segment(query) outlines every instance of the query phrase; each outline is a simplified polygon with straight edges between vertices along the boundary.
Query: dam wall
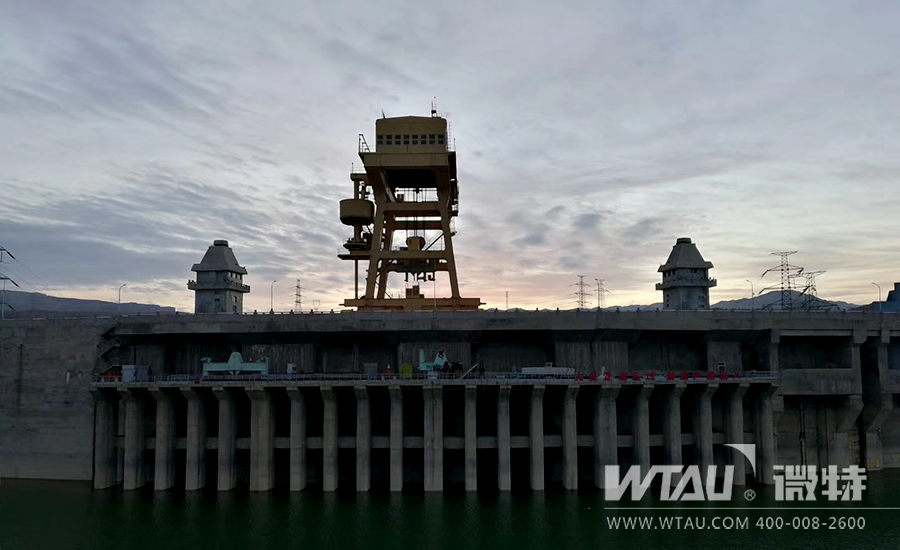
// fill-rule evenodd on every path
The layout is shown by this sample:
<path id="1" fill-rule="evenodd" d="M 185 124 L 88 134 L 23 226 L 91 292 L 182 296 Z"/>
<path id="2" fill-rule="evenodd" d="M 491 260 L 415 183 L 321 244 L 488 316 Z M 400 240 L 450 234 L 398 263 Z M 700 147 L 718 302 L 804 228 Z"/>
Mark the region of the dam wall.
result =
<path id="1" fill-rule="evenodd" d="M 110 319 L 80 319 L 76 320 L 6 320 L 0 323 L 0 476 L 7 478 L 28 478 L 74 480 L 91 479 L 94 399 L 91 394 L 93 379 L 97 372 L 103 334 L 115 327 Z"/>
<path id="2" fill-rule="evenodd" d="M 464 490 L 599 486 L 603 464 L 698 464 L 704 467 L 736 463 L 726 443 L 756 443 L 759 464 L 861 465 L 873 470 L 900 467 L 900 423 L 895 412 L 900 390 L 900 319 L 893 314 L 718 311 L 642 312 L 484 312 L 130 316 L 96 319 L 7 320 L 0 327 L 0 477 L 92 480 L 96 487 L 270 488 L 274 487 L 373 490 Z M 223 362 L 233 350 L 250 360 L 269 358 L 268 377 L 212 380 L 201 375 L 201 357 Z M 398 376 L 400 364 L 418 367 L 419 349 L 430 362 L 439 349 L 465 369 L 482 366 L 463 380 L 458 373 L 433 378 Z M 130 383 L 98 374 L 123 363 L 149 366 L 149 379 Z M 521 368 L 548 364 L 575 369 L 579 377 L 524 377 Z M 772 476 L 759 475 L 755 481 L 770 483 Z"/>

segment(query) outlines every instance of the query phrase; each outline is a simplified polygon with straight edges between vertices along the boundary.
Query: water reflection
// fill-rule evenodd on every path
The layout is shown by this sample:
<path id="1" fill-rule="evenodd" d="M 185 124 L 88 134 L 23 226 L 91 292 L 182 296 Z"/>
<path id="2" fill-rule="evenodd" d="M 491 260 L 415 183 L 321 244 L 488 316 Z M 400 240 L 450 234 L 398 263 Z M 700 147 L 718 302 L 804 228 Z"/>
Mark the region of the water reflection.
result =
<path id="1" fill-rule="evenodd" d="M 761 530 L 754 525 L 760 519 L 779 514 L 787 519 L 799 515 L 811 516 L 803 510 L 807 503 L 797 504 L 797 511 L 762 511 L 757 506 L 776 505 L 771 488 L 757 488 L 759 495 L 752 505 L 740 498 L 728 504 L 736 510 L 714 510 L 682 504 L 645 502 L 665 510 L 628 509 L 614 511 L 599 493 L 409 494 L 279 493 L 146 491 L 128 492 L 92 491 L 88 483 L 5 481 L 0 486 L 0 549 L 69 548 L 163 549 L 366 548 L 388 549 L 439 548 L 458 550 L 465 548 L 566 548 L 635 547 L 681 549 L 704 547 L 738 550 L 799 547 L 832 549 L 861 548 L 896 550 L 900 536 L 897 511 L 860 511 L 845 507 L 814 513 L 821 517 L 853 515 L 866 518 L 866 530 Z M 705 530 L 611 529 L 607 522 L 610 517 L 659 517 L 669 515 L 705 520 Z M 900 506 L 900 472 L 871 473 L 863 506 Z M 751 528 L 739 531 L 711 530 L 713 517 L 747 517 Z"/>

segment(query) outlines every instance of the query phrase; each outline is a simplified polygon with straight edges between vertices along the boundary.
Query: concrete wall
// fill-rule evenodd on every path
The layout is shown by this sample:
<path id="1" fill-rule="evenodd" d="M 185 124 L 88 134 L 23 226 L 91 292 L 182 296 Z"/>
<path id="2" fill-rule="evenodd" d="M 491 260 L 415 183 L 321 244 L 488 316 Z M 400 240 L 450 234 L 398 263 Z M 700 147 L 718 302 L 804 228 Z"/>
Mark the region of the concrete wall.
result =
<path id="1" fill-rule="evenodd" d="M 720 363 L 725 363 L 725 368 L 726 372 L 739 372 L 744 370 L 743 363 L 742 351 L 740 342 L 716 341 L 709 341 L 707 344 L 707 370 L 715 372 L 718 372 Z M 745 370 L 753 370 L 752 368 Z"/>
<path id="2" fill-rule="evenodd" d="M 514 342 L 515 341 L 503 342 L 494 341 L 482 343 L 476 346 L 475 360 L 488 371 L 514 371 L 523 367 L 542 366 L 547 362 L 553 361 L 553 352 L 548 350 L 544 343 Z"/>
<path id="3" fill-rule="evenodd" d="M 271 373 L 283 374 L 287 372 L 287 364 L 296 364 L 298 373 L 311 373 L 318 372 L 316 360 L 316 345 L 308 343 L 298 344 L 260 344 L 243 347 L 245 360 L 250 359 L 257 360 L 263 357 L 268 357 Z"/>
<path id="4" fill-rule="evenodd" d="M 90 391 L 102 334 L 113 324 L 108 320 L 55 321 L 20 321 L 0 325 L 0 465 L 2 477 L 85 480 L 91 479 L 92 465 L 93 401 Z"/>
<path id="5" fill-rule="evenodd" d="M 781 369 L 811 369 L 834 368 L 847 368 L 851 367 L 849 337 L 814 337 L 806 336 L 800 337 L 782 336 L 779 348 L 779 361 Z"/>
<path id="6" fill-rule="evenodd" d="M 685 371 L 706 370 L 707 364 L 706 347 L 702 333 L 665 331 L 657 333 L 646 332 L 641 334 L 639 339 L 629 342 L 628 349 L 629 368 L 633 371 Z"/>

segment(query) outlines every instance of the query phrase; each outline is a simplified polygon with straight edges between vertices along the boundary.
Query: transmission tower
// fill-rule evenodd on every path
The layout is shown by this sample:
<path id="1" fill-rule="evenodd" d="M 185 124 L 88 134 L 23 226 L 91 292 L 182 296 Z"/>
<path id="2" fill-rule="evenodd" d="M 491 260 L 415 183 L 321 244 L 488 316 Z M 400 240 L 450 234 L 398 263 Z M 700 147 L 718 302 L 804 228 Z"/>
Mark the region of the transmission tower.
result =
<path id="1" fill-rule="evenodd" d="M 300 279 L 296 279 L 295 294 L 295 311 L 300 312 L 302 311 L 302 288 L 300 284 Z"/>
<path id="2" fill-rule="evenodd" d="M 595 278 L 596 287 L 597 293 L 597 305 L 598 309 L 602 309 L 606 307 L 605 302 L 605 295 L 609 293 L 609 290 L 605 288 L 604 281 L 606 280 Z"/>
<path id="3" fill-rule="evenodd" d="M 584 275 L 578 275 L 580 281 L 574 285 L 578 288 L 575 294 L 577 298 L 578 308 L 581 309 L 585 309 L 588 298 L 588 290 L 592 287 L 584 282 Z"/>
<path id="4" fill-rule="evenodd" d="M 770 255 L 778 255 L 781 259 L 780 265 L 770 268 L 763 272 L 761 278 L 770 272 L 780 271 L 781 279 L 780 287 L 768 287 L 761 290 L 760 294 L 766 291 L 775 288 L 780 288 L 781 293 L 780 302 L 780 306 L 782 310 L 788 310 L 793 309 L 792 290 L 792 280 L 798 273 L 802 272 L 802 268 L 790 264 L 788 260 L 789 256 L 797 253 L 797 251 L 783 251 L 781 252 L 774 252 Z"/>
<path id="5" fill-rule="evenodd" d="M 806 310 L 821 309 L 829 309 L 833 304 L 820 299 L 817 294 L 816 278 L 826 272 L 824 271 L 816 271 L 804 272 L 801 267 L 800 272 L 795 275 L 794 278 L 803 278 L 803 286 L 800 292 L 801 303 L 801 307 Z"/>

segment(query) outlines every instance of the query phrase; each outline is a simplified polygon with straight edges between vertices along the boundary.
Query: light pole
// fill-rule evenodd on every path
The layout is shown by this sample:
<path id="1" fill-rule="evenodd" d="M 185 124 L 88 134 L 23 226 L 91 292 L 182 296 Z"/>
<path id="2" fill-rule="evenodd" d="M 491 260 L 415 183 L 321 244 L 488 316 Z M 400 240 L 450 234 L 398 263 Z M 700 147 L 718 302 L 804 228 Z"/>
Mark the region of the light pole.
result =
<path id="1" fill-rule="evenodd" d="M 118 313 L 121 314 L 121 291 L 123 287 L 124 287 L 128 285 L 123 283 L 123 284 L 119 286 L 118 291 Z"/>
<path id="2" fill-rule="evenodd" d="M 750 284 L 751 288 L 751 312 L 754 308 L 754 299 L 755 295 L 753 283 L 748 279 L 744 279 Z"/>
<path id="3" fill-rule="evenodd" d="M 883 310 L 882 299 L 882 293 L 880 285 L 874 282 L 870 283 L 874 285 L 878 288 L 879 298 L 879 310 L 880 314 Z"/>
<path id="4" fill-rule="evenodd" d="M 274 313 L 274 285 L 277 280 L 273 280 L 271 284 L 270 291 L 270 313 Z"/>

